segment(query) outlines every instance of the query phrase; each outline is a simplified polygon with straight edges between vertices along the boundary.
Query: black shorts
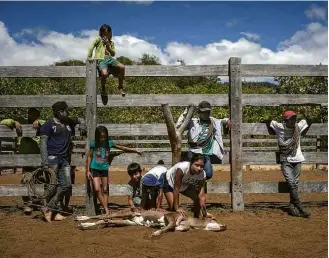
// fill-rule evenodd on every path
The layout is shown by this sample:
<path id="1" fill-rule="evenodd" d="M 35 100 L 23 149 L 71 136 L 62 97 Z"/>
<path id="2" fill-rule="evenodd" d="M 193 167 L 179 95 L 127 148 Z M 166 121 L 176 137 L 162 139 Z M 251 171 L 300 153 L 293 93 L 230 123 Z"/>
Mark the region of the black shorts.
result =
<path id="1" fill-rule="evenodd" d="M 164 178 L 164 182 L 163 189 L 164 193 L 173 192 L 173 189 L 169 184 L 165 173 Z"/>
<path id="2" fill-rule="evenodd" d="M 142 208 L 147 210 L 149 209 L 156 208 L 158 193 L 160 188 L 158 187 L 160 186 L 147 186 L 143 184 L 142 185 L 142 197 L 141 204 Z"/>
<path id="3" fill-rule="evenodd" d="M 91 169 L 92 176 L 95 177 L 108 177 L 108 170 L 101 170 L 95 169 Z"/>

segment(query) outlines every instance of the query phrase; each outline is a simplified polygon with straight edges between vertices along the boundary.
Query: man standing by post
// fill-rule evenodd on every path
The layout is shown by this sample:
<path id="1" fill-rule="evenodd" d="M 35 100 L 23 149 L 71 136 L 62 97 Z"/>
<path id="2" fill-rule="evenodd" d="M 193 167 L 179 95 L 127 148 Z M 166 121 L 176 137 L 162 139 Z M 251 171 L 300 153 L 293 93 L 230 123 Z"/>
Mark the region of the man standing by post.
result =
<path id="1" fill-rule="evenodd" d="M 189 145 L 188 158 L 190 159 L 194 153 L 200 153 L 204 155 L 205 161 L 204 166 L 204 170 L 206 174 L 206 180 L 212 179 L 213 174 L 213 170 L 210 158 L 213 154 L 221 161 L 224 155 L 224 148 L 222 138 L 222 124 L 229 128 L 230 126 L 230 122 L 228 118 L 218 119 L 210 116 L 212 107 L 210 103 L 206 101 L 201 101 L 198 106 L 197 113 L 199 114 L 199 118 L 192 118 L 187 127 L 186 130 L 188 130 L 188 147 Z M 186 108 L 182 115 L 179 118 L 176 124 L 176 128 L 182 125 L 185 119 L 188 112 L 188 108 Z"/>
<path id="2" fill-rule="evenodd" d="M 18 146 L 18 154 L 40 154 L 39 142 L 40 142 L 39 132 L 40 126 L 46 122 L 40 119 L 40 111 L 36 108 L 29 108 L 27 114 L 27 118 L 22 119 L 21 123 L 10 118 L 2 120 L 0 124 L 5 125 L 13 129 L 15 128 L 18 136 L 17 142 Z M 24 206 L 23 210 L 25 215 L 31 215 L 33 209 L 33 205 L 41 203 L 36 201 L 32 201 L 29 196 L 22 196 L 23 202 L 24 202 Z M 22 128 L 21 124 L 33 124 L 33 127 L 36 131 L 36 136 L 32 137 L 21 137 L 22 133 Z M 22 176 L 21 183 L 26 184 L 28 179 L 31 177 L 31 173 L 37 168 L 33 167 L 23 167 L 22 172 Z"/>
<path id="3" fill-rule="evenodd" d="M 41 141 L 40 151 L 41 153 L 42 166 L 46 168 L 50 167 L 52 169 L 56 171 L 58 182 L 57 190 L 53 196 L 48 200 L 47 207 L 41 209 L 47 222 L 51 222 L 53 216 L 53 212 L 59 210 L 58 204 L 67 196 L 72 194 L 72 188 L 69 158 L 71 142 L 71 137 L 74 133 L 75 125 L 81 120 L 77 119 L 69 119 L 69 111 L 72 109 L 68 107 L 67 102 L 61 101 L 55 103 L 52 107 L 54 117 L 46 122 L 40 129 Z M 57 213 L 53 220 L 63 220 L 64 218 L 61 214 Z"/>

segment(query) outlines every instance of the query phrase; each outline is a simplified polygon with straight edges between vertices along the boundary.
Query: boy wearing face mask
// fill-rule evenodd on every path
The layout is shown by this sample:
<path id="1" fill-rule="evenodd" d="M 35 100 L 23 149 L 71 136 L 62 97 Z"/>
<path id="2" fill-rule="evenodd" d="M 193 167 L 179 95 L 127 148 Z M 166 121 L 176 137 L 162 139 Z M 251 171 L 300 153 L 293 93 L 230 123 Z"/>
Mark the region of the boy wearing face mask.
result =
<path id="1" fill-rule="evenodd" d="M 71 136 L 74 135 L 74 126 L 78 123 L 78 119 L 71 119 L 68 117 L 70 109 L 65 101 L 60 101 L 53 104 L 52 108 L 54 117 L 46 122 L 40 129 L 41 141 L 40 149 L 42 162 L 42 166 L 46 168 L 50 167 L 52 169 L 57 172 L 58 186 L 55 195 L 51 197 L 51 199 L 47 201 L 47 207 L 42 209 L 45 219 L 49 222 L 51 222 L 53 215 L 53 211 L 59 209 L 58 204 L 67 196 L 71 194 L 72 190 L 69 159 L 71 140 Z M 65 218 L 61 214 L 57 213 L 53 220 L 61 220 Z"/>
<path id="2" fill-rule="evenodd" d="M 230 122 L 228 118 L 218 119 L 210 116 L 211 112 L 211 105 L 208 101 L 203 101 L 199 103 L 197 111 L 199 115 L 199 118 L 192 118 L 185 129 L 188 130 L 188 143 L 189 149 L 188 154 L 188 158 L 191 159 L 193 153 L 198 153 L 203 154 L 204 158 L 204 170 L 206 173 L 206 180 L 212 179 L 213 174 L 213 170 L 210 158 L 213 155 L 217 156 L 222 161 L 224 154 L 224 149 L 222 137 L 222 124 L 229 128 Z M 181 116 L 180 116 L 176 125 L 176 128 L 180 127 L 183 123 L 186 118 L 188 111 L 187 107 Z"/>
<path id="3" fill-rule="evenodd" d="M 309 127 L 306 120 L 302 119 L 298 124 L 297 121 L 297 115 L 294 111 L 286 110 L 283 115 L 283 123 L 279 123 L 273 120 L 269 124 L 270 128 L 274 131 L 277 136 L 278 143 L 280 154 L 281 169 L 286 181 L 289 185 L 290 197 L 290 201 L 288 213 L 292 216 L 294 216 L 307 218 L 311 215 L 303 207 L 300 199 L 298 193 L 298 188 L 299 178 L 301 171 L 301 164 L 305 159 L 302 153 L 300 145 L 300 140 L 301 136 L 305 131 Z"/>

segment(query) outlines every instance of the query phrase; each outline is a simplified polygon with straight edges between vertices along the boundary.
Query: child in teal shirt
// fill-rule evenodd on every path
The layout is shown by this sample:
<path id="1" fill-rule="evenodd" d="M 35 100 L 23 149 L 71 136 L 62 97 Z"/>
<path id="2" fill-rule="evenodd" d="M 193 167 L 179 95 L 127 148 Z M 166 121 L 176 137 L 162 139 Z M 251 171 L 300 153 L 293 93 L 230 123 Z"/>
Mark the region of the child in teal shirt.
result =
<path id="1" fill-rule="evenodd" d="M 103 126 L 98 126 L 95 131 L 95 140 L 90 142 L 90 148 L 88 158 L 87 160 L 86 175 L 93 183 L 94 190 L 97 194 L 98 199 L 101 204 L 104 208 L 106 215 L 110 214 L 108 207 L 108 186 L 109 178 L 108 180 L 109 161 L 110 149 L 114 147 L 125 152 L 132 152 L 137 153 L 140 155 L 142 154 L 136 150 L 123 146 L 117 144 L 109 138 L 107 128 Z"/>

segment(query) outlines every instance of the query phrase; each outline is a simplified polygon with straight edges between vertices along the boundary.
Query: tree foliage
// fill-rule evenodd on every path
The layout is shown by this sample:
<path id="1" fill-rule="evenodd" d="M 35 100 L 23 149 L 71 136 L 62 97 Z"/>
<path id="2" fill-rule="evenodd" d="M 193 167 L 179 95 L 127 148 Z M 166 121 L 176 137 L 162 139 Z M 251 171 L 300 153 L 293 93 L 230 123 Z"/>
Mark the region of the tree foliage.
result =
<path id="1" fill-rule="evenodd" d="M 130 77 L 125 80 L 126 87 L 129 94 L 229 94 L 229 87 L 228 83 L 223 83 L 216 77 L 203 77 Z M 0 95 L 81 95 L 85 94 L 85 78 L 0 78 Z M 328 81 L 326 77 L 278 77 L 274 80 L 279 84 L 277 85 L 267 82 L 243 82 L 243 94 L 249 94 L 327 94 L 328 90 Z M 120 108 L 102 108 L 98 109 L 98 123 L 163 123 L 164 119 L 162 113 L 161 108 L 149 107 L 124 107 Z M 254 122 L 260 122 L 269 118 L 281 120 L 282 113 L 285 108 L 292 108 L 298 111 L 302 111 L 315 122 L 327 122 L 327 108 L 316 106 L 282 106 L 278 107 L 243 107 L 243 122 L 249 123 Z M 160 65 L 159 59 L 153 55 L 143 54 L 139 60 L 135 61 L 123 56 L 117 57 L 118 61 L 126 65 Z M 17 119 L 19 117 L 25 117 L 27 112 L 27 108 L 0 108 L 0 119 L 9 118 Z M 107 81 L 107 86 L 109 94 L 118 94 L 117 89 L 118 82 L 116 78 L 110 77 Z M 63 61 L 57 62 L 51 65 L 62 66 L 85 66 L 84 62 L 80 60 L 72 60 Z M 229 116 L 229 111 L 227 107 L 215 107 L 212 112 L 213 116 L 221 118 Z M 41 111 L 42 118 L 47 119 L 51 117 L 51 112 L 50 108 L 42 108 Z M 174 107 L 171 112 L 176 120 L 184 108 Z M 73 114 L 83 116 L 85 111 L 84 108 L 75 108 Z M 100 80 L 97 80 L 98 88 L 100 87 Z"/>

